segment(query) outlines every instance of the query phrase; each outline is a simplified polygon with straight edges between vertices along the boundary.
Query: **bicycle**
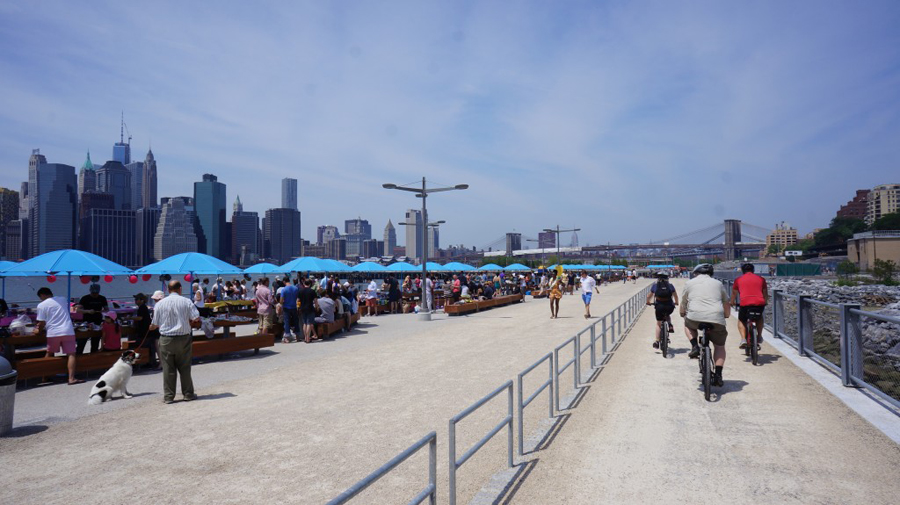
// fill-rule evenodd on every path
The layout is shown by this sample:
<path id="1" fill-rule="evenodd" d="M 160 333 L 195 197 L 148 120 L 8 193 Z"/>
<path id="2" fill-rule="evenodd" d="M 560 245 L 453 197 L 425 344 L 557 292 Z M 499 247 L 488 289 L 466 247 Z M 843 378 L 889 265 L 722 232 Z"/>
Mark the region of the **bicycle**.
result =
<path id="1" fill-rule="evenodd" d="M 748 320 L 745 326 L 746 330 L 747 344 L 745 348 L 745 355 L 750 356 L 753 365 L 756 366 L 758 365 L 759 338 L 761 323 L 764 307 L 747 307 Z"/>
<path id="2" fill-rule="evenodd" d="M 669 336 L 668 325 L 670 324 L 667 320 L 663 320 L 660 324 L 660 331 L 659 348 L 662 353 L 662 358 L 667 359 L 668 348 L 669 340 Z M 656 306 L 656 304 L 652 303 L 647 303 L 648 306 Z"/>
<path id="3" fill-rule="evenodd" d="M 698 339 L 701 349 L 699 360 L 700 373 L 702 377 L 702 384 L 706 401 L 710 401 L 711 394 L 712 378 L 714 367 L 714 362 L 708 339 L 706 332 L 712 330 L 713 326 L 709 323 L 699 323 L 698 327 L 699 335 Z"/>

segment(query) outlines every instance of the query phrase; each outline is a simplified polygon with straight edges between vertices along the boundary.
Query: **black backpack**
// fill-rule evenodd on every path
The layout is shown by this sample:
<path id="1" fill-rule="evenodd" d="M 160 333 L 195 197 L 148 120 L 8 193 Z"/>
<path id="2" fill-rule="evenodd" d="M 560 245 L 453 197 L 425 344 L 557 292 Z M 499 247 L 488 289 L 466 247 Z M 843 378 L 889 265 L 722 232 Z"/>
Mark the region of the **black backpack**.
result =
<path id="1" fill-rule="evenodd" d="M 670 302 L 672 299 L 672 290 L 669 283 L 664 280 L 659 280 L 656 286 L 655 294 L 655 298 L 657 302 Z"/>

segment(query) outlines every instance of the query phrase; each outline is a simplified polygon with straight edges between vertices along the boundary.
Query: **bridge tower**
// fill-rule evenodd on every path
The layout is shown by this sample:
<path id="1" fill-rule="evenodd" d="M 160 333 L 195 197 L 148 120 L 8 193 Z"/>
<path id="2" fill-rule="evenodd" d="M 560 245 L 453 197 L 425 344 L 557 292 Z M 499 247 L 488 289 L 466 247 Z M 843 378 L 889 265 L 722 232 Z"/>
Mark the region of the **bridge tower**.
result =
<path id="1" fill-rule="evenodd" d="M 740 256 L 740 251 L 735 246 L 735 244 L 742 241 L 741 234 L 741 221 L 734 219 L 726 219 L 724 222 L 724 230 L 725 244 L 724 246 L 725 260 L 728 261 L 734 260 Z"/>

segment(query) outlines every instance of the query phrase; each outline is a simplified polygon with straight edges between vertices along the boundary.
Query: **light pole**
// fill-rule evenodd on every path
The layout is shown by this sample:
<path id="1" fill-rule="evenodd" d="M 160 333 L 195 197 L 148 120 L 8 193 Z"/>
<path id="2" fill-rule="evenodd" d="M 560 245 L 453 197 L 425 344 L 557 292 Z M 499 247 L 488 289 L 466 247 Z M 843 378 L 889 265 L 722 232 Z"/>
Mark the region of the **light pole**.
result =
<path id="1" fill-rule="evenodd" d="M 582 231 L 578 228 L 572 229 L 561 229 L 558 224 L 555 229 L 547 228 L 542 231 L 547 232 L 551 232 L 556 234 L 557 252 L 557 265 L 562 265 L 560 253 L 560 233 L 567 232 L 573 232 Z"/>
<path id="2" fill-rule="evenodd" d="M 423 225 L 421 229 L 423 246 L 421 254 L 422 274 L 422 297 L 425 301 L 425 290 L 427 282 L 427 229 L 430 224 L 427 217 L 426 199 L 429 193 L 433 193 L 456 190 L 464 190 L 468 188 L 468 184 L 459 184 L 453 187 L 431 188 L 427 188 L 425 177 L 422 177 L 422 188 L 401 186 L 390 183 L 386 183 L 381 186 L 386 189 L 393 189 L 415 193 L 417 198 L 422 198 L 422 223 Z M 425 310 L 419 312 L 421 320 L 431 320 L 431 308 L 426 303 Z M 440 222 L 434 224 L 440 224 Z"/>

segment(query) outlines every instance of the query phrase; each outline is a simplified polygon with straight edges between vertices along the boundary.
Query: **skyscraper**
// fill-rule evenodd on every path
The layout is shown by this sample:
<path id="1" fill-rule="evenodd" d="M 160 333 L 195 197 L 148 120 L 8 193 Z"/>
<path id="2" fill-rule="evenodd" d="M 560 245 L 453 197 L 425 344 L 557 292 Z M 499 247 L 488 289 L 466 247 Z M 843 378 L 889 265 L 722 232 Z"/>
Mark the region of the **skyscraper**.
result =
<path id="1" fill-rule="evenodd" d="M 428 258 L 436 258 L 439 247 L 439 228 L 432 226 L 428 228 Z"/>
<path id="2" fill-rule="evenodd" d="M 143 193 L 141 201 L 144 207 L 150 208 L 158 206 L 157 187 L 157 165 L 152 150 L 148 150 L 144 163 L 143 180 L 142 187 Z"/>
<path id="3" fill-rule="evenodd" d="M 321 225 L 317 227 L 317 245 L 324 245 L 326 242 L 340 237 L 340 233 L 337 227 L 332 225 Z"/>
<path id="4" fill-rule="evenodd" d="M 384 250 L 380 253 L 385 256 L 393 256 L 393 251 L 397 244 L 397 239 L 396 232 L 395 228 L 392 223 L 389 218 L 389 220 L 384 230 L 384 238 L 383 236 Z"/>
<path id="5" fill-rule="evenodd" d="M 115 200 L 115 210 L 132 210 L 132 193 L 131 186 L 132 182 L 131 173 L 123 164 L 115 160 L 109 160 L 97 172 L 97 190 L 112 194 Z"/>
<path id="6" fill-rule="evenodd" d="M 159 220 L 154 238 L 154 259 L 161 260 L 185 252 L 198 252 L 198 240 L 194 230 L 194 214 L 188 210 L 190 199 L 183 197 L 174 197 L 164 199 Z"/>
<path id="7" fill-rule="evenodd" d="M 298 191 L 297 180 L 292 178 L 284 178 L 282 181 L 282 208 L 298 210 Z"/>
<path id="8" fill-rule="evenodd" d="M 120 129 L 120 142 L 114 144 L 113 153 L 113 160 L 119 162 L 124 166 L 131 163 L 131 159 L 130 146 L 131 136 L 129 135 L 127 144 L 126 144 L 124 133 L 125 131 L 124 114 L 122 114 Z"/>
<path id="9" fill-rule="evenodd" d="M 344 237 L 347 241 L 347 256 L 360 256 L 362 251 L 362 243 L 372 238 L 371 227 L 367 220 L 358 219 L 345 220 L 345 232 Z"/>
<path id="10" fill-rule="evenodd" d="M 406 217 L 405 221 L 406 225 L 406 255 L 411 259 L 419 259 L 422 251 L 422 243 L 423 237 L 421 232 L 423 224 L 421 211 L 409 208 L 406 212 Z"/>
<path id="11" fill-rule="evenodd" d="M 259 220 L 258 212 L 245 212 L 238 195 L 233 206 L 232 222 L 231 220 L 232 230 L 231 255 L 233 263 L 242 266 L 248 266 L 256 263 L 259 257 L 259 253 L 258 246 L 260 241 Z"/>
<path id="12" fill-rule="evenodd" d="M 131 192 L 130 199 L 131 202 L 130 207 L 132 210 L 144 207 L 143 200 L 144 166 L 143 161 L 136 161 L 126 165 L 126 169 L 130 172 L 130 194 Z"/>
<path id="13" fill-rule="evenodd" d="M 267 209 L 263 222 L 263 231 L 264 253 L 265 257 L 277 263 L 282 264 L 301 254 L 301 240 L 300 236 L 301 222 L 301 214 L 298 210 L 283 208 Z"/>
<path id="14" fill-rule="evenodd" d="M 135 211 L 97 208 L 89 208 L 85 219 L 81 223 L 81 249 L 92 253 L 125 266 L 134 266 L 136 261 L 135 252 L 135 231 Z"/>
<path id="15" fill-rule="evenodd" d="M 201 182 L 194 182 L 194 210 L 201 226 L 205 244 L 200 244 L 200 251 L 220 259 L 226 259 L 231 249 L 225 241 L 226 235 L 225 231 L 226 215 L 226 185 L 217 181 L 217 177 L 212 174 L 204 174 Z"/>
<path id="16" fill-rule="evenodd" d="M 58 250 L 74 248 L 76 242 L 77 194 L 77 179 L 74 166 L 54 163 L 42 163 L 36 167 L 34 187 L 29 196 L 30 203 L 29 220 L 31 257 Z"/>
<path id="17" fill-rule="evenodd" d="M 96 169 L 91 160 L 89 150 L 85 161 L 78 173 L 78 199 L 81 200 L 81 195 L 88 191 L 92 191 L 97 189 L 96 173 Z"/>
<path id="18" fill-rule="evenodd" d="M 7 227 L 10 222 L 18 219 L 19 201 L 19 192 L 14 190 L 0 187 L 0 256 L 6 256 L 6 235 Z"/>
<path id="19" fill-rule="evenodd" d="M 160 218 L 161 210 L 158 206 L 150 208 L 145 207 L 137 210 L 135 213 L 135 251 L 136 259 L 135 264 L 138 266 L 145 266 L 156 261 L 154 254 L 154 239 Z"/>

